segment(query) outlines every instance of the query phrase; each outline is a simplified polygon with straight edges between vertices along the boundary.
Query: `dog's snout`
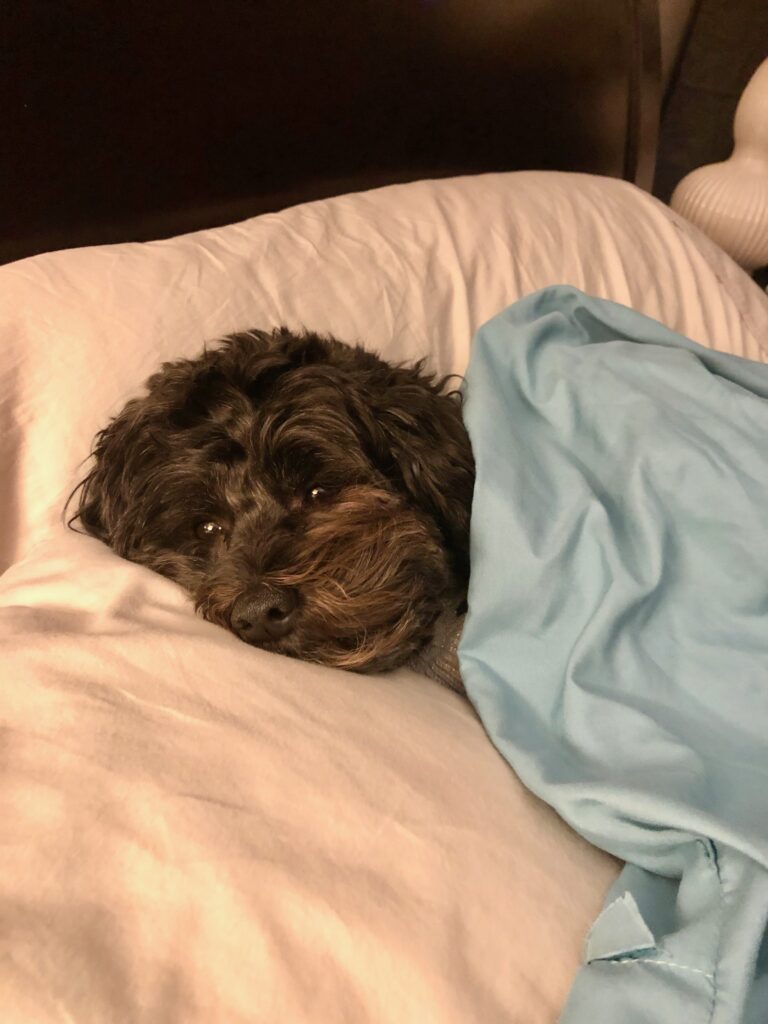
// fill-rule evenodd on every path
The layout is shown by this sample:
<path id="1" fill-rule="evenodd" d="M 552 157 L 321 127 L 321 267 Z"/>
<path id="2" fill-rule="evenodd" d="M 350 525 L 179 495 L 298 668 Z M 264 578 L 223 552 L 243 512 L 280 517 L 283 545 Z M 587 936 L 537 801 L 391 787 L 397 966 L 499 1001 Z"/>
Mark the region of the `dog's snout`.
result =
<path id="1" fill-rule="evenodd" d="M 296 591 L 286 588 L 280 588 L 261 583 L 258 588 L 243 595 L 236 602 L 231 613 L 231 625 L 234 632 L 243 640 L 252 644 L 259 644 L 284 638 L 291 632 L 295 624 L 298 601 Z"/>

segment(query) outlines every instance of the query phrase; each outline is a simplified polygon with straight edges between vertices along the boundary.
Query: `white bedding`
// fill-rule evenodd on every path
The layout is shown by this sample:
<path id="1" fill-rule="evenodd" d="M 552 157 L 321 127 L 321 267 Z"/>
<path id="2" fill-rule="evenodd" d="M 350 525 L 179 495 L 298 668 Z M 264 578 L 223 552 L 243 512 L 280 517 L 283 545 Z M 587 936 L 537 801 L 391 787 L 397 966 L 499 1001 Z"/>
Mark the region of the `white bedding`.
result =
<path id="1" fill-rule="evenodd" d="M 473 331 L 482 321 L 530 290 L 561 281 L 633 306 L 697 340 L 766 360 L 768 300 L 725 255 L 648 196 L 620 182 L 574 175 L 520 173 L 396 187 L 312 204 L 238 225 L 147 245 L 121 245 L 46 255 L 0 269 L 0 556 L 8 570 L 0 580 L 3 759 L 0 771 L 0 1019 L 6 1024 L 41 1022 L 379 1022 L 554 1021 L 573 977 L 587 927 L 617 869 L 520 788 L 462 699 L 407 671 L 373 679 L 305 665 L 252 649 L 194 615 L 175 585 L 62 528 L 61 507 L 95 432 L 163 358 L 196 354 L 205 340 L 242 327 L 302 324 L 371 346 L 396 360 L 429 354 L 439 372 L 462 371 Z"/>

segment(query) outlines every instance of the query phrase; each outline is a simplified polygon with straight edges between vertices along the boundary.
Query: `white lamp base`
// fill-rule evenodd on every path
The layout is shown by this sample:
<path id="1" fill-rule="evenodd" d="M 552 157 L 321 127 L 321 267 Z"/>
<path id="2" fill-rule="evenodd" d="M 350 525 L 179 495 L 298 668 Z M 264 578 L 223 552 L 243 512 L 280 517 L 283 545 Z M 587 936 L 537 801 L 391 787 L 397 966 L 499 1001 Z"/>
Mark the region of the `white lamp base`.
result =
<path id="1" fill-rule="evenodd" d="M 696 225 L 733 257 L 736 262 L 749 271 L 768 265 L 768 59 L 765 59 L 751 78 L 739 102 L 734 121 L 734 150 L 729 160 L 699 168 L 685 177 L 675 189 L 670 204 L 675 211 Z"/>

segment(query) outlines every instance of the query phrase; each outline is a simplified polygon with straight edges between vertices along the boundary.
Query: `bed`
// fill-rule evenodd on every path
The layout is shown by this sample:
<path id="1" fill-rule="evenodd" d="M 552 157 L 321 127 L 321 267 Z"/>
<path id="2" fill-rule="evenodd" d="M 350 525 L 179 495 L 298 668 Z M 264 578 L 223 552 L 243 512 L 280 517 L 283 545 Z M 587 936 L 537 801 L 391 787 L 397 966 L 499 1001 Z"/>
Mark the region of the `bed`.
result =
<path id="1" fill-rule="evenodd" d="M 306 201 L 282 210 L 285 194 L 272 188 L 235 200 L 211 189 L 207 224 L 247 203 L 256 217 L 155 241 L 139 240 L 183 228 L 205 213 L 198 193 L 185 208 L 158 214 L 140 198 L 118 226 L 100 220 L 96 203 L 84 228 L 60 223 L 44 237 L 28 218 L 11 255 L 85 241 L 113 242 L 33 256 L 0 268 L 0 455 L 3 525 L 0 541 L 0 658 L 3 686 L 2 837 L 0 848 L 0 1001 L 3 1022 L 248 1022 L 555 1021 L 583 956 L 585 938 L 620 865 L 573 833 L 547 806 L 527 792 L 489 742 L 469 702 L 406 668 L 385 676 L 356 676 L 255 651 L 195 615 L 175 585 L 119 558 L 99 543 L 66 530 L 61 511 L 95 433 L 162 359 L 196 354 L 207 340 L 251 326 L 305 326 L 363 344 L 393 359 L 427 358 L 438 373 L 463 373 L 474 330 L 511 301 L 557 282 L 631 306 L 706 346 L 768 362 L 768 299 L 720 250 L 632 182 L 642 174 L 641 26 L 649 5 L 636 4 L 629 41 L 637 58 L 621 95 L 622 129 L 606 132 L 581 170 L 498 170 L 491 159 L 468 175 L 428 177 L 389 168 L 390 185 L 346 194 L 312 178 L 294 184 Z"/>

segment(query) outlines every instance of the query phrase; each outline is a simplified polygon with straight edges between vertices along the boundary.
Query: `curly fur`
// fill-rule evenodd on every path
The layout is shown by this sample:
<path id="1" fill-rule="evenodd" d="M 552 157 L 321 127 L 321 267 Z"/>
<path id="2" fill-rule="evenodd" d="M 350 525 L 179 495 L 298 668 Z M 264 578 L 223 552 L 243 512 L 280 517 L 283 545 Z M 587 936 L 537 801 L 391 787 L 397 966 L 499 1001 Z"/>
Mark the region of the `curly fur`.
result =
<path id="1" fill-rule="evenodd" d="M 362 349 L 310 333 L 298 335 L 281 328 L 271 334 L 254 331 L 231 336 L 196 359 L 168 363 L 147 382 L 147 394 L 130 402 L 95 439 L 93 467 L 75 493 L 79 504 L 72 519 L 123 556 L 171 577 L 190 592 L 201 614 L 229 629 L 236 601 L 259 584 L 290 589 L 298 598 L 295 623 L 287 636 L 260 644 L 268 649 L 318 662 L 358 670 L 383 670 L 403 663 L 429 641 L 437 615 L 451 596 L 465 591 L 468 572 L 468 530 L 474 468 L 457 396 L 417 365 L 394 367 Z M 216 523 L 222 530 L 211 536 L 199 535 L 201 523 Z"/>

